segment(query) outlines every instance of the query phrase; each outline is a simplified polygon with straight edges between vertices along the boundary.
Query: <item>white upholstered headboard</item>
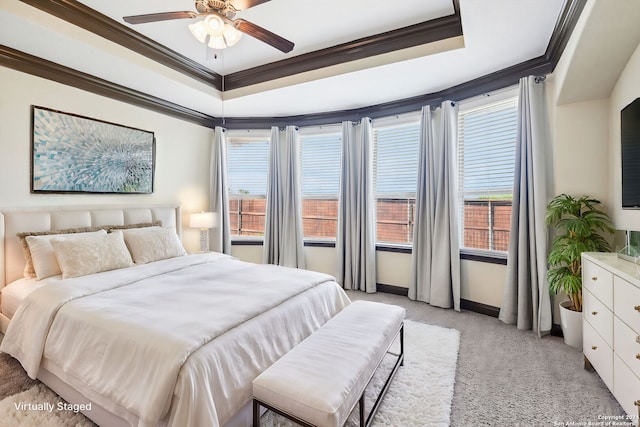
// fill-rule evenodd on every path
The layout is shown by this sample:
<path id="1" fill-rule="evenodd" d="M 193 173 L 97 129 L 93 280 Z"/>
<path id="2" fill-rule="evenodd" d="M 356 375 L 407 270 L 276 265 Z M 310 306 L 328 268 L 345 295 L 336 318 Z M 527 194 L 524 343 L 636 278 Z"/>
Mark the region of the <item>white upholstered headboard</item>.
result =
<path id="1" fill-rule="evenodd" d="M 3 243 L 0 247 L 0 288 L 22 277 L 25 263 L 22 248 L 16 234 L 20 232 L 33 231 L 48 231 L 83 227 L 113 225 L 124 225 L 150 222 L 158 220 L 162 221 L 163 227 L 175 229 L 178 236 L 182 237 L 180 206 L 176 204 L 150 205 L 126 206 L 111 205 L 105 206 L 69 206 L 7 209 L 0 211 L 0 239 Z"/>

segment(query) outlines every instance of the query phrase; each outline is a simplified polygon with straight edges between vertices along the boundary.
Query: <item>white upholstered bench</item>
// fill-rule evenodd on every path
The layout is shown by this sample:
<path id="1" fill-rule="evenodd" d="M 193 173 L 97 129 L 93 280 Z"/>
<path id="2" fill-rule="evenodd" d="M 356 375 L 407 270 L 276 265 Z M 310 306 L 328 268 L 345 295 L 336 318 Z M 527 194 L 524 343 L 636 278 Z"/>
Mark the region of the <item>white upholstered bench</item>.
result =
<path id="1" fill-rule="evenodd" d="M 259 427 L 261 407 L 267 408 L 288 418 L 303 426 L 336 427 L 342 426 L 358 403 L 360 412 L 360 426 L 369 426 L 381 401 L 404 358 L 403 326 L 406 310 L 400 306 L 364 301 L 355 301 L 331 319 L 323 326 L 273 364 L 253 381 L 253 427 Z M 398 335 L 400 336 L 400 351 L 394 366 L 368 416 L 365 421 L 364 392 L 372 377 Z"/>

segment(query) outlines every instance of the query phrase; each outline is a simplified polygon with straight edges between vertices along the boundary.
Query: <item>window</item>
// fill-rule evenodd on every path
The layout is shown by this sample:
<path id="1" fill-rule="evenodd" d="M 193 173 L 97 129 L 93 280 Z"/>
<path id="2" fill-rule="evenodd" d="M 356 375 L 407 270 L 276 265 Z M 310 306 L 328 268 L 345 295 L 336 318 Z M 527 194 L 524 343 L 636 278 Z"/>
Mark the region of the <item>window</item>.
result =
<path id="1" fill-rule="evenodd" d="M 376 241 L 388 243 L 409 244 L 413 241 L 413 228 L 415 220 L 415 204 L 419 148 L 420 125 L 416 122 L 406 124 L 374 128 L 374 188 L 376 200 Z"/>
<path id="2" fill-rule="evenodd" d="M 335 240 L 337 227 L 338 197 L 340 180 L 342 136 L 340 132 L 336 133 L 301 135 L 300 158 L 303 231 L 304 237 L 314 239 L 331 239 Z"/>
<path id="3" fill-rule="evenodd" d="M 228 137 L 228 165 L 230 225 L 232 236 L 264 236 L 266 206 L 266 198 L 269 158 L 269 136 L 264 137 Z"/>
<path id="4" fill-rule="evenodd" d="M 508 250 L 517 127 L 517 96 L 465 110 L 461 107 L 459 115 L 458 156 L 458 180 L 460 203 L 461 248 L 504 252 Z"/>

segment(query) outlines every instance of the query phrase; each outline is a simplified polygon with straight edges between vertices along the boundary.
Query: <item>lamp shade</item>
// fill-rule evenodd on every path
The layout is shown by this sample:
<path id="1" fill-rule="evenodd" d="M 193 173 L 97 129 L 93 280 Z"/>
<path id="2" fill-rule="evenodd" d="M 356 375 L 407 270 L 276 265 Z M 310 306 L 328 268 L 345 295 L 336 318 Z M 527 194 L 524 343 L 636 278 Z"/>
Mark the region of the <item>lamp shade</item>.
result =
<path id="1" fill-rule="evenodd" d="M 212 212 L 203 212 L 199 213 L 194 213 L 190 215 L 190 227 L 193 228 L 207 229 L 214 228 L 216 223 L 216 213 Z"/>

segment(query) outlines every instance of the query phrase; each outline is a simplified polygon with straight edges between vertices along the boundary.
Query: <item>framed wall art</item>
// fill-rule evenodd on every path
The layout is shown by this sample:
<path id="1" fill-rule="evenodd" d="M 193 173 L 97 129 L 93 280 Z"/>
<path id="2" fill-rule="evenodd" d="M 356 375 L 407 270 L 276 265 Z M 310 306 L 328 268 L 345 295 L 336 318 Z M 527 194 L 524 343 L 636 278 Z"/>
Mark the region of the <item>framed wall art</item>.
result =
<path id="1" fill-rule="evenodd" d="M 153 193 L 155 161 L 155 136 L 152 132 L 32 105 L 32 136 L 31 193 L 91 193 L 146 194 Z"/>

